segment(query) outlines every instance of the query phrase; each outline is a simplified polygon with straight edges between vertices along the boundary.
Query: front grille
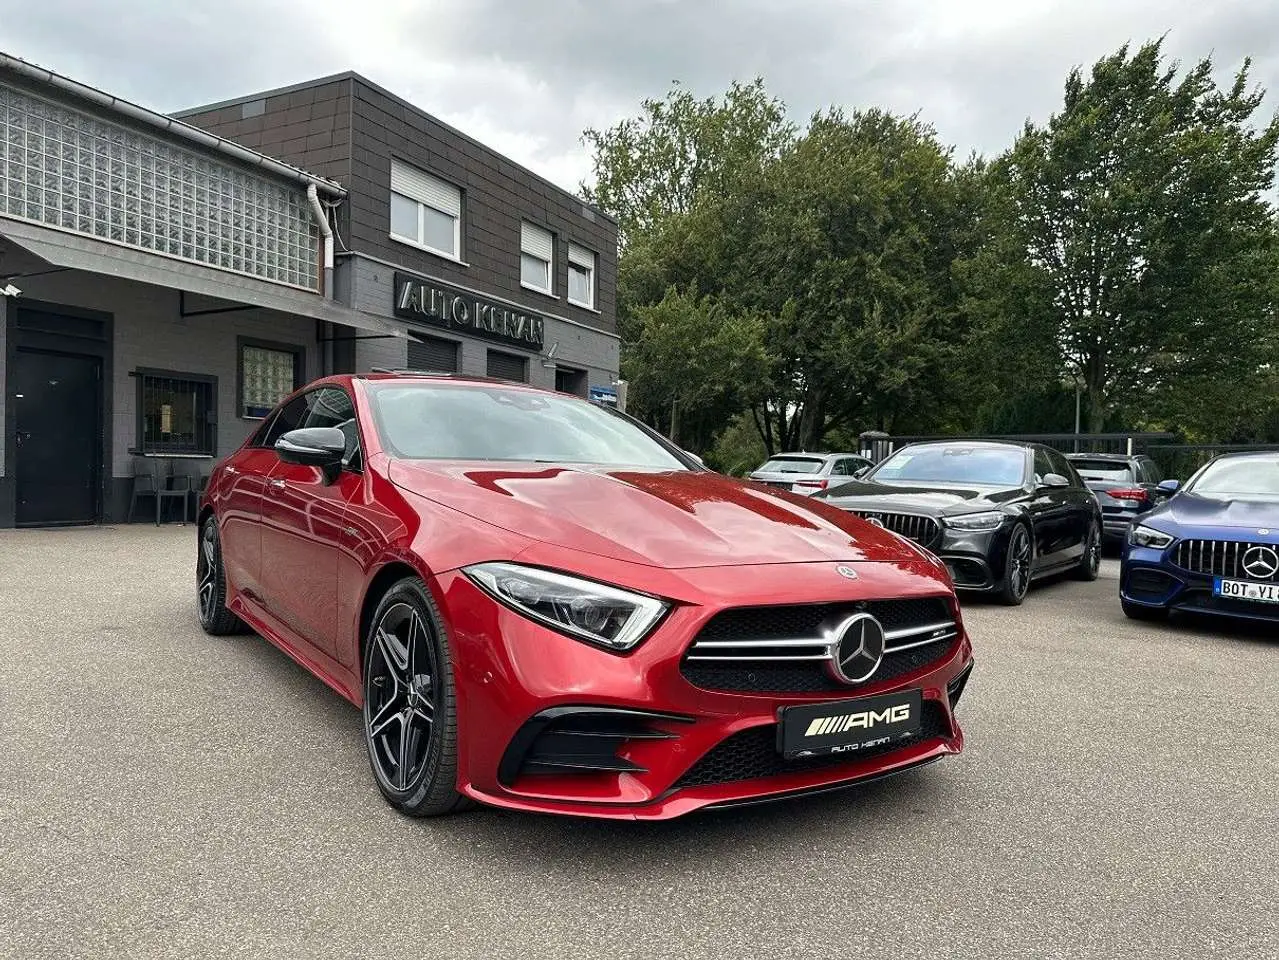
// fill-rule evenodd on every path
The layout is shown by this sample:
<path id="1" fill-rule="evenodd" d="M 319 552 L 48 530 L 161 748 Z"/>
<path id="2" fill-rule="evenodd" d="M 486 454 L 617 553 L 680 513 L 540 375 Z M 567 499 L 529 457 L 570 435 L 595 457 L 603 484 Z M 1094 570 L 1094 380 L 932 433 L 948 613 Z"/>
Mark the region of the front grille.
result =
<path id="1" fill-rule="evenodd" d="M 921 729 L 916 736 L 857 753 L 855 760 L 840 754 L 786 760 L 777 748 L 777 724 L 768 724 L 750 728 L 730 736 L 708 751 L 675 785 L 676 789 L 744 781 L 783 774 L 835 767 L 897 751 L 927 740 L 951 735 L 944 708 L 937 701 L 925 699 L 921 719 Z"/>
<path id="2" fill-rule="evenodd" d="M 691 683 L 703 689 L 732 692 L 785 693 L 848 691 L 851 687 L 828 674 L 829 646 L 823 632 L 855 612 L 864 611 L 876 617 L 886 630 L 886 652 L 877 671 L 864 683 L 875 683 L 896 679 L 945 659 L 953 650 L 959 630 L 947 599 L 934 597 L 841 603 L 735 608 L 718 613 L 701 630 L 681 665 L 681 673 Z"/>
<path id="3" fill-rule="evenodd" d="M 941 542 L 941 527 L 939 521 L 931 517 L 912 514 L 890 513 L 872 511 L 852 510 L 853 514 L 867 520 L 877 521 L 884 527 L 915 542 L 926 549 L 932 549 Z"/>
<path id="4" fill-rule="evenodd" d="M 1173 560 L 1177 566 L 1194 573 L 1263 582 L 1279 582 L 1279 571 L 1267 577 L 1252 576 L 1243 569 L 1243 559 L 1250 549 L 1258 547 L 1279 551 L 1279 546 L 1249 542 L 1212 540 L 1183 540 L 1177 546 Z"/>

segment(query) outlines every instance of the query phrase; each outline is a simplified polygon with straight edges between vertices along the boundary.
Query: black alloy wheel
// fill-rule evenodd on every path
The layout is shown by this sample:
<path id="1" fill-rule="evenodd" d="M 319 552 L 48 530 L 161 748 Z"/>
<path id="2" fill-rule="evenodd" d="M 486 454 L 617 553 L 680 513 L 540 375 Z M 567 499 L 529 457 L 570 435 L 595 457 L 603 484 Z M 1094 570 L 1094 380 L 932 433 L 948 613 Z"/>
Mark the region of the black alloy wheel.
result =
<path id="1" fill-rule="evenodd" d="M 210 514 L 200 528 L 196 570 L 198 614 L 201 628 L 210 635 L 226 635 L 244 632 L 247 628 L 241 620 L 226 607 L 226 585 L 216 518 Z"/>
<path id="2" fill-rule="evenodd" d="M 1007 605 L 1020 605 L 1024 600 L 1030 587 L 1033 555 L 1028 528 L 1022 523 L 1018 523 L 1011 532 L 1007 546 L 1004 576 L 997 595 L 1001 602 Z"/>
<path id="3" fill-rule="evenodd" d="M 1101 561 L 1102 543 L 1102 536 L 1098 525 L 1094 521 L 1090 524 L 1084 547 L 1084 551 L 1075 572 L 1076 579 L 1090 582 L 1098 579 Z"/>
<path id="4" fill-rule="evenodd" d="M 432 816 L 450 813 L 471 805 L 456 789 L 457 763 L 456 706 L 450 654 L 439 614 L 428 591 L 418 579 L 405 579 L 390 588 L 374 613 L 365 649 L 363 714 L 366 742 L 375 779 L 385 798 L 400 811 L 411 816 Z"/>

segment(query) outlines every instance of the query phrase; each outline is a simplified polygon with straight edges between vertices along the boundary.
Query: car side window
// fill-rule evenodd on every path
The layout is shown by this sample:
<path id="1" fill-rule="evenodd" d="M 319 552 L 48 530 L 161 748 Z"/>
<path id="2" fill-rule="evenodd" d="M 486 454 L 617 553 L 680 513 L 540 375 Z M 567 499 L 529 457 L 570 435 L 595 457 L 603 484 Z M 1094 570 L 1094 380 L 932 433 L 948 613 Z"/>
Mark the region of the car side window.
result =
<path id="1" fill-rule="evenodd" d="M 1080 480 L 1072 466 L 1061 452 L 1049 449 L 1047 453 L 1052 472 L 1058 474 L 1070 481 L 1073 485 L 1078 486 L 1082 485 Z"/>
<path id="2" fill-rule="evenodd" d="M 840 458 L 834 462 L 831 472 L 832 476 L 850 476 L 853 472 L 853 463 L 847 458 Z"/>
<path id="3" fill-rule="evenodd" d="M 1147 482 L 1151 484 L 1157 484 L 1161 482 L 1162 478 L 1161 472 L 1157 464 L 1152 460 L 1147 459 L 1142 464 L 1145 477 Z"/>
<path id="4" fill-rule="evenodd" d="M 1034 468 L 1036 484 L 1042 484 L 1044 477 L 1051 473 L 1055 472 L 1048 456 L 1047 450 L 1043 448 L 1035 448 L 1034 453 Z"/>
<path id="5" fill-rule="evenodd" d="M 340 429 L 346 437 L 346 448 L 344 459 L 350 469 L 359 470 L 360 454 L 359 437 L 353 402 L 345 391 L 336 387 L 325 387 L 316 391 L 304 424 L 305 427 L 330 427 Z"/>
<path id="6" fill-rule="evenodd" d="M 310 400 L 314 392 L 297 396 L 282 407 L 270 423 L 269 427 L 262 436 L 262 447 L 273 447 L 278 439 L 284 434 L 302 426 L 306 416 Z"/>

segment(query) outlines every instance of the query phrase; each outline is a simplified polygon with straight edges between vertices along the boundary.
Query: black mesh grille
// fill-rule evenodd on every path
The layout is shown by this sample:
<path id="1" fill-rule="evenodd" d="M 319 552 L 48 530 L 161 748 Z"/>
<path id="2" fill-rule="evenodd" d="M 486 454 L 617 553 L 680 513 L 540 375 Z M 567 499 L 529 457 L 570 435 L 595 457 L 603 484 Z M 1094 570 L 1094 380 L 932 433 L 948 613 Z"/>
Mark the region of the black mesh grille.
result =
<path id="1" fill-rule="evenodd" d="M 742 731 L 727 738 L 704 755 L 676 784 L 676 789 L 742 781 L 801 771 L 836 767 L 854 762 L 845 755 L 830 755 L 812 758 L 785 759 L 777 749 L 777 724 L 767 724 Z M 927 740 L 950 735 L 950 731 L 944 709 L 937 701 L 924 700 L 921 729 L 918 735 L 908 740 L 900 740 L 880 748 L 857 753 L 856 761 L 893 752 Z"/>
<path id="2" fill-rule="evenodd" d="M 824 625 L 863 610 L 872 614 L 890 631 L 952 621 L 954 616 L 946 599 L 938 597 L 866 601 L 855 603 L 739 608 L 723 611 L 712 618 L 698 635 L 691 653 L 700 641 L 730 641 L 818 637 Z M 824 661 L 763 661 L 735 660 L 726 655 L 724 663 L 702 660 L 683 660 L 681 674 L 693 685 L 710 690 L 759 693 L 848 692 L 850 686 L 829 676 Z M 887 654 L 868 684 L 892 680 L 947 658 L 958 641 L 952 636 L 924 646 Z"/>
<path id="3" fill-rule="evenodd" d="M 1159 571 L 1139 569 L 1132 572 L 1129 577 L 1127 586 L 1129 594 L 1145 594 L 1160 597 L 1167 593 L 1172 583 L 1172 579 L 1166 574 Z"/>

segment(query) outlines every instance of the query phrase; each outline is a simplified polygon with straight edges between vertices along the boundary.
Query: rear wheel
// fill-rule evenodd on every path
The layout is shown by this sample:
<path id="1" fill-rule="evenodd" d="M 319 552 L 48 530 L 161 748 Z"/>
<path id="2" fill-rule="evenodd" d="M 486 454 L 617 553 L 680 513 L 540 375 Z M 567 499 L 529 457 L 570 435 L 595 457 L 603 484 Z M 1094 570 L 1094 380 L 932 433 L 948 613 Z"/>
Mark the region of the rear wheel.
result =
<path id="1" fill-rule="evenodd" d="M 388 802 L 406 815 L 422 817 L 453 813 L 473 805 L 456 788 L 458 753 L 455 692 L 450 651 L 440 615 L 425 585 L 414 577 L 397 582 L 385 595 L 374 613 L 365 649 L 363 714 L 368 754 L 377 784 Z"/>
<path id="2" fill-rule="evenodd" d="M 1033 553 L 1028 528 L 1022 523 L 1017 524 L 1010 535 L 1006 553 L 1004 576 L 997 592 L 998 600 L 1007 605 L 1019 605 L 1024 601 L 1030 585 Z"/>
<path id="3" fill-rule="evenodd" d="M 246 632 L 248 627 L 226 607 L 226 584 L 220 545 L 220 540 L 216 518 L 210 514 L 200 528 L 196 571 L 198 610 L 200 625 L 205 632 L 211 635 L 226 635 Z"/>
<path id="4" fill-rule="evenodd" d="M 1167 610 L 1160 608 L 1153 608 L 1121 599 L 1122 610 L 1128 618 L 1141 621 L 1159 621 L 1167 618 Z"/>
<path id="5" fill-rule="evenodd" d="M 1089 531 L 1084 544 L 1084 552 L 1074 573 L 1076 579 L 1084 581 L 1094 581 L 1098 579 L 1101 560 L 1102 538 L 1098 525 L 1090 524 Z"/>

